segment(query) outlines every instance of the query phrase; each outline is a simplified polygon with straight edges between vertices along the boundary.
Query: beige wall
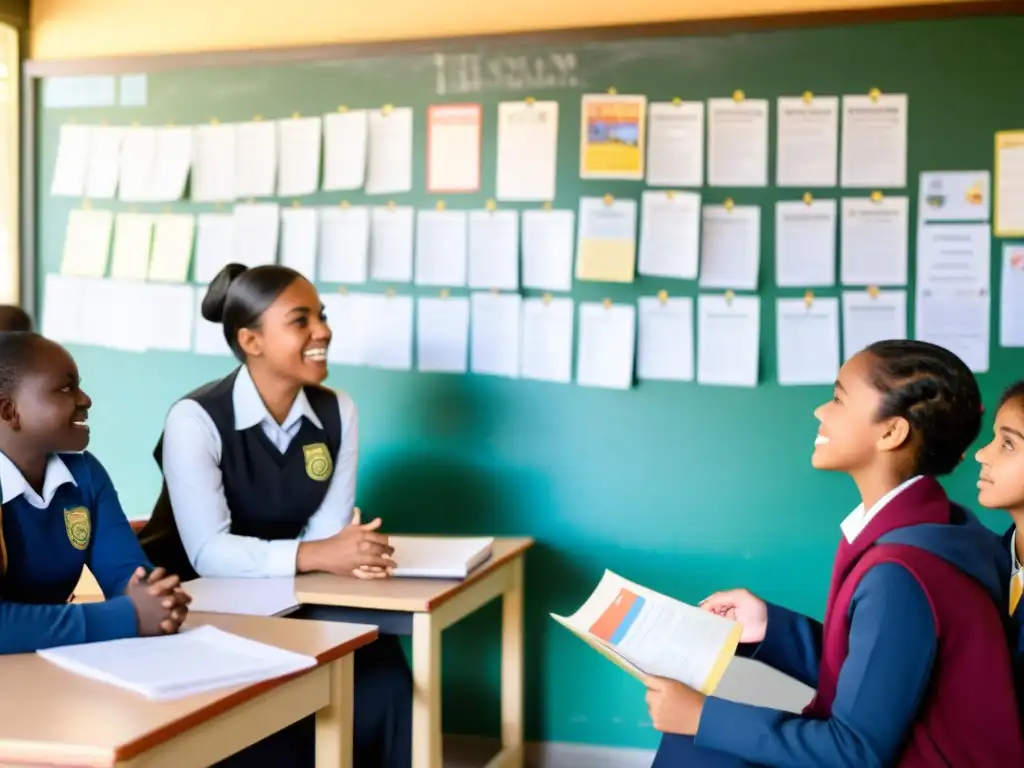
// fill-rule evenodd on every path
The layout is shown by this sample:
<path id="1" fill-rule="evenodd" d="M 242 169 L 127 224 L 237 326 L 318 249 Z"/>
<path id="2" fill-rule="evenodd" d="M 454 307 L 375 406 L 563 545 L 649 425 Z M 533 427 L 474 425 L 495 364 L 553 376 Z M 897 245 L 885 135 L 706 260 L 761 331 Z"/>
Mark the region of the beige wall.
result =
<path id="1" fill-rule="evenodd" d="M 718 0 L 498 0 L 388 0 L 376 3 L 363 0 L 127 0 L 32 0 L 30 12 L 30 56 L 39 59 L 115 56 L 133 53 L 155 53 L 293 46 L 310 44 L 394 40 L 695 19 L 828 10 L 874 8 L 898 5 L 928 5 L 950 0 Z"/>

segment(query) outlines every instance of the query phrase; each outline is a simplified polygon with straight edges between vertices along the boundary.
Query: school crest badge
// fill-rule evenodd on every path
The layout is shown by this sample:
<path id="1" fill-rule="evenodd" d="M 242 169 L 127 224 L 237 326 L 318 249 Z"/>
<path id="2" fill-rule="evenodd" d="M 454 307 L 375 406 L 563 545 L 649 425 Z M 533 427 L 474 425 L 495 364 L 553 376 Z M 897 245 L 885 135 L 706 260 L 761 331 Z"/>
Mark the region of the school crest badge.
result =
<path id="1" fill-rule="evenodd" d="M 305 467 L 307 474 L 312 480 L 322 482 L 330 478 L 333 471 L 333 463 L 327 447 L 323 442 L 302 446 L 305 460 Z"/>
<path id="2" fill-rule="evenodd" d="M 79 550 L 86 550 L 91 537 L 91 523 L 89 510 L 83 506 L 64 509 L 64 516 L 66 531 L 71 545 Z"/>

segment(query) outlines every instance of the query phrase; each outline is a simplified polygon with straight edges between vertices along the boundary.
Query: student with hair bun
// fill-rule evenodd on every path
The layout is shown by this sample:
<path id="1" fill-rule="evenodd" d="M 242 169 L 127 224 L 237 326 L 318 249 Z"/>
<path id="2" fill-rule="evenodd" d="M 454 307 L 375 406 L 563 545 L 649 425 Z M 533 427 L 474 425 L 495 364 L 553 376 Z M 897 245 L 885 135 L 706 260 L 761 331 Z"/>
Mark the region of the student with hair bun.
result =
<path id="1" fill-rule="evenodd" d="M 654 767 L 703 768 L 758 765 L 791 768 L 817 766 L 836 768 L 1024 765 L 1024 741 L 1019 723 L 1007 634 L 1006 590 L 1010 567 L 999 539 L 967 510 L 950 501 L 936 478 L 953 472 L 980 431 L 982 411 L 979 389 L 970 369 L 949 350 L 919 341 L 900 340 L 875 343 L 843 364 L 831 400 L 814 411 L 820 424 L 811 463 L 817 469 L 845 472 L 855 481 L 862 502 L 842 523 L 823 624 L 737 589 L 713 594 L 702 603 L 703 609 L 734 619 L 743 626 L 740 651 L 816 689 L 816 696 L 800 715 L 706 696 L 677 682 L 650 678 L 647 699 L 654 727 L 664 734 Z"/>
<path id="2" fill-rule="evenodd" d="M 170 408 L 154 456 L 164 476 L 163 490 L 141 538 L 151 561 L 191 577 L 283 577 L 314 570 L 368 578 L 387 578 L 393 566 L 388 538 L 379 531 L 380 519 L 363 524 L 354 505 L 358 448 L 357 410 L 349 395 L 324 387 L 331 333 L 317 289 L 298 272 L 276 264 L 251 268 L 229 263 L 212 281 L 200 307 L 206 320 L 222 323 L 227 343 L 241 364 L 225 377 L 188 393 Z M 378 640 L 355 653 L 354 764 L 364 768 L 404 768 L 411 763 L 411 673 L 396 635 L 381 634 Z M 309 718 L 250 750 L 258 765 L 307 765 L 313 746 L 313 719 Z M 339 615 L 334 609 L 305 606 L 294 617 L 329 619 Z"/>

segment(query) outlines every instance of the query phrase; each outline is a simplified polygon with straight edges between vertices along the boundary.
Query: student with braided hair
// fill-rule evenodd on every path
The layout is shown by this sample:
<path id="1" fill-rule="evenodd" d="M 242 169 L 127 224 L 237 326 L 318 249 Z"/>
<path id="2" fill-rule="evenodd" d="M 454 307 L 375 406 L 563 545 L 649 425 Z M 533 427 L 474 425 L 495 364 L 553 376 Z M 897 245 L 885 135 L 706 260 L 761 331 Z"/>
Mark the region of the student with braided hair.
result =
<path id="1" fill-rule="evenodd" d="M 903 340 L 878 342 L 846 361 L 835 384 L 833 398 L 814 412 L 820 425 L 811 462 L 815 468 L 850 474 L 863 502 L 843 521 L 823 624 L 760 599 L 744 589 L 719 592 L 702 601 L 703 608 L 742 623 L 741 652 L 816 688 L 816 696 L 800 715 L 707 697 L 675 681 L 649 679 L 648 703 L 655 728 L 664 733 L 655 768 L 761 765 L 782 767 L 825 766 L 837 768 L 1024 765 L 1024 737 L 1021 733 L 1004 622 L 1008 562 L 998 538 L 965 509 L 950 501 L 936 478 L 951 473 L 980 432 L 982 410 L 978 386 L 968 367 L 950 351 L 924 342 Z"/>

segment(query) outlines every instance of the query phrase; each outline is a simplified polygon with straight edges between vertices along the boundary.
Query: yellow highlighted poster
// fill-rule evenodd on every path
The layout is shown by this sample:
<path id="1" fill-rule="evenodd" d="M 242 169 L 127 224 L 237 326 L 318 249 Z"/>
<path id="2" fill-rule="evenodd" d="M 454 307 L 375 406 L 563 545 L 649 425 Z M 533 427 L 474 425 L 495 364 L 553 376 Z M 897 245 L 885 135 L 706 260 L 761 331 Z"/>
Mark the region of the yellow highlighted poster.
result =
<path id="1" fill-rule="evenodd" d="M 627 283 L 634 281 L 636 257 L 636 233 L 637 205 L 635 199 L 616 200 L 605 198 L 584 197 L 580 199 L 579 232 L 577 242 L 576 280 L 593 281 Z"/>
<path id="2" fill-rule="evenodd" d="M 641 95 L 622 95 L 592 94 L 582 96 L 580 178 L 642 180 L 645 174 L 646 108 L 646 97 Z"/>
<path id="3" fill-rule="evenodd" d="M 994 212 L 994 221 L 993 234 L 997 237 L 1024 237 L 1024 130 L 998 131 L 995 136 Z"/>

